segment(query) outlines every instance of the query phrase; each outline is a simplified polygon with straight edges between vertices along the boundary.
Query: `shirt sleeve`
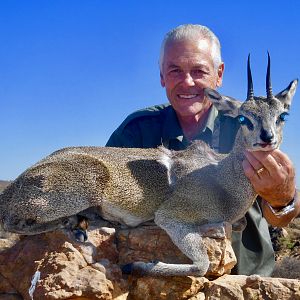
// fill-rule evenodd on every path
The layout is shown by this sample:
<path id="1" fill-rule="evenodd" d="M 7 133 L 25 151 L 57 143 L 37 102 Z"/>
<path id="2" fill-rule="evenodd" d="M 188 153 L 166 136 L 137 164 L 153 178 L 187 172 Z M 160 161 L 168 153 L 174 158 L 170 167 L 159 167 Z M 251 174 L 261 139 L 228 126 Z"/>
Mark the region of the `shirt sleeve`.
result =
<path id="1" fill-rule="evenodd" d="M 125 125 L 124 127 L 123 123 L 113 132 L 106 144 L 106 147 L 117 147 L 136 148 L 141 148 L 142 146 L 142 139 L 139 127 L 137 123 L 135 122 L 131 122 Z"/>

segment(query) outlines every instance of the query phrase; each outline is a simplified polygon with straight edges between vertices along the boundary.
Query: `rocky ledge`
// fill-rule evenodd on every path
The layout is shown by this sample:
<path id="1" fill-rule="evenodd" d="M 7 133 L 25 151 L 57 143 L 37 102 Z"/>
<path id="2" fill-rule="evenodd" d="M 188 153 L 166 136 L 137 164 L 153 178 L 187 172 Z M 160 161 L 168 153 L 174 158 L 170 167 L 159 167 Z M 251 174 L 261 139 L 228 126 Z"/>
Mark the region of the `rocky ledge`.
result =
<path id="1" fill-rule="evenodd" d="M 70 232 L 58 231 L 32 236 L 2 235 L 0 242 L 0 300 L 25 299 L 45 300 L 50 299 L 139 299 L 143 300 L 168 299 L 172 300 L 179 299 L 226 299 L 300 299 L 300 280 L 276 278 L 264 278 L 257 276 L 240 276 L 228 275 L 235 263 L 235 257 L 230 244 L 230 228 L 225 228 L 224 232 L 208 232 L 208 236 L 215 236 L 215 238 L 204 237 L 210 260 L 210 267 L 205 277 L 141 277 L 127 276 L 122 274 L 120 266 L 133 261 L 143 261 L 158 260 L 175 263 L 185 263 L 190 261 L 173 244 L 165 232 L 153 224 L 132 229 L 124 229 L 117 227 L 110 227 L 106 223 L 105 226 L 90 227 L 88 241 L 84 243 L 76 242 Z"/>

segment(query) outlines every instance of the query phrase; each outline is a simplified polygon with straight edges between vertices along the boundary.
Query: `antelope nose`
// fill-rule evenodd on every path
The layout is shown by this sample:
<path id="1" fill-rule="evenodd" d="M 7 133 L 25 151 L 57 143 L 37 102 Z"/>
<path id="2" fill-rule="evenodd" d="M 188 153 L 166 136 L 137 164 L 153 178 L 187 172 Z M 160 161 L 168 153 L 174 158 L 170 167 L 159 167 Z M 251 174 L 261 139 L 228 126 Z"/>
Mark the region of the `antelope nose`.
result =
<path id="1" fill-rule="evenodd" d="M 271 143 L 274 137 L 274 134 L 271 132 L 264 129 L 262 129 L 261 132 L 260 137 L 263 142 L 267 143 Z"/>

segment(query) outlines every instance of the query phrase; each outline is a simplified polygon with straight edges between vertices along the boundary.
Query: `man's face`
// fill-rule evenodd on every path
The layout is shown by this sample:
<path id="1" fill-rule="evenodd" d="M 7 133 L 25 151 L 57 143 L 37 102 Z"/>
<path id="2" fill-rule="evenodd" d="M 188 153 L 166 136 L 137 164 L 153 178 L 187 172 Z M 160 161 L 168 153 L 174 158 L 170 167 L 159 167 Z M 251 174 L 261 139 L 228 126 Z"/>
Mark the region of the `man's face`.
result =
<path id="1" fill-rule="evenodd" d="M 204 94 L 203 89 L 207 87 L 216 89 L 215 88 L 220 86 L 222 82 L 222 77 L 224 69 L 224 64 L 222 63 L 217 70 L 215 69 L 212 56 L 210 43 L 204 39 L 200 39 L 196 41 L 187 40 L 172 42 L 166 45 L 164 54 L 164 58 L 161 73 L 161 85 L 166 88 L 166 93 L 169 100 L 179 117 L 183 117 L 194 116 L 203 110 L 209 108 L 211 104 Z"/>

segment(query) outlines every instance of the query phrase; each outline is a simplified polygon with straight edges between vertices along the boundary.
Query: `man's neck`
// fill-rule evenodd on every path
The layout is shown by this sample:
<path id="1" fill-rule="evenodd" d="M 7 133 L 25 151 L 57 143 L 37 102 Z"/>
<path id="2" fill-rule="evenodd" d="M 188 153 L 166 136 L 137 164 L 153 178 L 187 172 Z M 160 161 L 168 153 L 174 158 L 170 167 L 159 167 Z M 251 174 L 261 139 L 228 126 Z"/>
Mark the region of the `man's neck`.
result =
<path id="1" fill-rule="evenodd" d="M 181 127 L 183 131 L 184 135 L 188 140 L 192 140 L 200 131 L 202 131 L 206 123 L 211 107 L 211 106 L 194 115 L 192 116 L 181 116 L 177 115 Z"/>

